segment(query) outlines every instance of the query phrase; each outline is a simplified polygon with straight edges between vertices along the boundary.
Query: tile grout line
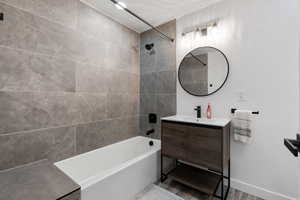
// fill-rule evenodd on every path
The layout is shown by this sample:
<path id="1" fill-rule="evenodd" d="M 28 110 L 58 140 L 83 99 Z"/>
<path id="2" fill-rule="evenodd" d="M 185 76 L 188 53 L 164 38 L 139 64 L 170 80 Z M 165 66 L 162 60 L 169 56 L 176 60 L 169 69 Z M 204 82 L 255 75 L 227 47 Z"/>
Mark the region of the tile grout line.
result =
<path id="1" fill-rule="evenodd" d="M 140 93 L 140 95 L 176 95 L 176 93 Z"/>
<path id="2" fill-rule="evenodd" d="M 77 153 L 77 127 L 74 127 L 74 155 L 78 154 Z"/>
<path id="3" fill-rule="evenodd" d="M 98 64 L 87 62 L 83 62 L 70 58 L 63 56 L 56 56 L 54 53 L 53 55 L 41 53 L 39 52 L 30 51 L 30 50 L 13 47 L 8 46 L 0 45 L 0 48 L 4 48 L 19 52 L 21 52 L 28 55 L 32 55 L 36 56 L 47 57 L 50 61 L 50 59 L 61 60 L 69 61 L 73 62 L 77 64 L 83 65 L 87 65 L 95 67 L 103 68 L 107 70 L 115 71 L 120 72 L 124 72 L 129 73 L 135 75 L 141 75 L 137 72 L 133 72 L 125 70 L 111 69 L 107 69 L 108 67 L 106 66 L 102 67 Z"/>
<path id="4" fill-rule="evenodd" d="M 127 116 L 120 117 L 114 118 L 109 118 L 101 120 L 97 120 L 88 122 L 84 122 L 75 124 L 69 124 L 60 126 L 56 126 L 44 128 L 35 129 L 19 131 L 8 133 L 0 134 L 0 138 L 2 137 L 9 136 L 25 134 L 33 133 L 41 131 L 52 130 L 50 129 L 68 128 L 75 127 L 76 129 L 76 126 L 87 125 L 89 124 L 102 122 L 115 120 L 126 119 L 135 118 L 139 118 L 140 115 L 129 115 Z"/>
<path id="5" fill-rule="evenodd" d="M 169 70 L 165 69 L 166 70 L 157 71 L 142 73 L 144 72 L 140 72 L 141 77 L 144 76 L 148 75 L 152 75 L 153 74 L 154 75 L 159 73 L 168 72 L 175 72 L 177 74 L 178 69 L 177 71 L 177 69 L 173 70 Z"/>
<path id="6" fill-rule="evenodd" d="M 72 91 L 51 91 L 33 90 L 16 90 L 0 89 L 0 92 L 15 93 L 36 93 L 53 94 L 72 94 L 76 95 L 85 94 L 89 94 L 106 95 L 110 94 L 115 95 L 122 95 L 120 94 L 126 95 L 141 94 L 137 92 L 131 92 L 133 93 L 127 92 L 112 92 L 108 91 L 104 92 L 90 92 Z"/>
<path id="7" fill-rule="evenodd" d="M 14 170 L 29 166 L 44 162 L 45 161 L 47 161 L 47 159 L 42 159 L 40 160 L 39 160 L 28 163 L 20 165 L 10 168 L 2 170 L 0 170 L 0 174 L 1 173 L 5 172 L 4 173 Z"/>

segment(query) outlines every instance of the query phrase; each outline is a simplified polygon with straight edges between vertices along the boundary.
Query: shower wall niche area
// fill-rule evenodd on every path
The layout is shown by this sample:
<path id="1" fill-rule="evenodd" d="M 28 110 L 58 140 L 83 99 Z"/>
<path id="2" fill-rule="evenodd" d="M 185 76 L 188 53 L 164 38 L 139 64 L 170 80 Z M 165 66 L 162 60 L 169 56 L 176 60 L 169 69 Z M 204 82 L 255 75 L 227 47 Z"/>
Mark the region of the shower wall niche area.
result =
<path id="1" fill-rule="evenodd" d="M 140 81 L 140 125 L 141 135 L 145 135 L 146 131 L 152 128 L 155 128 L 155 138 L 160 138 L 160 120 L 158 120 L 157 124 L 150 124 L 148 120 L 148 113 L 156 113 L 159 118 L 176 114 L 176 41 L 172 42 L 163 38 L 152 29 L 141 34 L 140 53 L 140 72 L 141 76 Z M 158 29 L 172 38 L 176 38 L 176 19 L 158 27 Z M 152 49 L 146 48 L 146 45 L 153 45 Z"/>

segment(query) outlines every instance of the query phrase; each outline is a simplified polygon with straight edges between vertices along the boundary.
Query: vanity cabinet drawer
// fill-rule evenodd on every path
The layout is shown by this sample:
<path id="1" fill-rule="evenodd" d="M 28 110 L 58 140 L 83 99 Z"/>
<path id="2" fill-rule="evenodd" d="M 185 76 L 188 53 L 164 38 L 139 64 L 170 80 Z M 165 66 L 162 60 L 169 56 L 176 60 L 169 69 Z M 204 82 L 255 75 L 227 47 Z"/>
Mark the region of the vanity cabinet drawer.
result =
<path id="1" fill-rule="evenodd" d="M 222 153 L 222 141 L 223 129 L 221 128 L 201 126 L 186 124 L 167 122 L 162 122 L 162 151 L 163 155 L 175 158 L 207 168 L 213 170 L 218 171 L 222 171 Z"/>
<path id="2" fill-rule="evenodd" d="M 187 136 L 185 140 L 186 150 L 188 152 L 185 160 L 192 163 L 214 170 L 219 171 L 222 169 L 222 129 L 214 128 L 209 128 L 194 126 L 190 126 L 187 132 Z"/>
<path id="3" fill-rule="evenodd" d="M 162 122 L 162 153 L 167 156 L 174 157 L 181 159 L 185 159 L 186 157 L 186 146 L 185 142 L 187 134 L 187 127 L 183 125 Z"/>

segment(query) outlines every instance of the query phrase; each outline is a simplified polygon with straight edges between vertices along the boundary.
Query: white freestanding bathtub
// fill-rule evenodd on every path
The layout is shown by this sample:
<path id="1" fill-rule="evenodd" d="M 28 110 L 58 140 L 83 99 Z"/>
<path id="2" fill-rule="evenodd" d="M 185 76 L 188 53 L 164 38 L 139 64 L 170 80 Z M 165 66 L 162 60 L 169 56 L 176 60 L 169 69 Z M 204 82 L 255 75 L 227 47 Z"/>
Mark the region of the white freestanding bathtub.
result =
<path id="1" fill-rule="evenodd" d="M 149 145 L 150 139 L 145 137 L 136 137 L 114 144 L 86 153 L 58 162 L 54 164 L 72 179 L 81 186 L 81 200 L 132 200 L 136 194 L 140 192 L 150 184 L 156 182 L 160 176 L 160 154 L 161 144 L 159 140 L 152 140 L 154 143 L 153 147 Z"/>

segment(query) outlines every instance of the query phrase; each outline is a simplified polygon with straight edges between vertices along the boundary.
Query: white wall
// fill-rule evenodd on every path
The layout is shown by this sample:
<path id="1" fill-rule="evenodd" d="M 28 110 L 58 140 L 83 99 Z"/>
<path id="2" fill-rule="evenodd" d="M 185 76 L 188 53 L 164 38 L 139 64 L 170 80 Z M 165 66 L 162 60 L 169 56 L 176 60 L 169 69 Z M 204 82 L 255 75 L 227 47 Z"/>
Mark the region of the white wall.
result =
<path id="1" fill-rule="evenodd" d="M 300 160 L 298 157 L 298 200 L 300 200 Z M 298 28 L 300 29 L 300 0 L 298 0 Z M 298 42 L 299 46 L 299 70 L 300 68 L 300 31 L 299 32 Z M 299 122 L 299 134 L 300 132 L 300 120 Z M 299 85 L 300 87 L 300 83 L 299 81 Z M 298 108 L 300 109 L 300 107 Z M 300 110 L 299 111 L 300 114 Z M 300 70 L 299 71 L 300 73 Z M 299 75 L 300 77 L 300 74 Z M 300 105 L 300 102 L 299 103 Z"/>
<path id="2" fill-rule="evenodd" d="M 212 104 L 213 114 L 217 117 L 230 117 L 230 108 L 235 107 L 261 111 L 259 116 L 254 116 L 253 120 L 254 142 L 249 145 L 242 145 L 232 141 L 231 152 L 233 186 L 248 192 L 271 200 L 282 199 L 292 199 L 297 197 L 297 165 L 297 161 L 285 148 L 283 144 L 283 137 L 294 137 L 298 130 L 299 116 L 299 56 L 297 16 L 297 0 L 228 0 L 191 15 L 179 19 L 177 23 L 177 65 L 188 51 L 200 46 L 213 46 L 223 51 L 228 57 L 230 64 L 230 75 L 227 83 L 222 90 L 211 96 L 203 98 L 190 96 L 177 83 L 177 114 L 195 115 L 193 108 L 197 105 L 203 105 Z M 189 34 L 182 38 L 181 33 L 185 28 L 205 22 L 218 17 L 222 19 L 218 27 L 211 32 L 206 39 L 197 34 Z"/>

